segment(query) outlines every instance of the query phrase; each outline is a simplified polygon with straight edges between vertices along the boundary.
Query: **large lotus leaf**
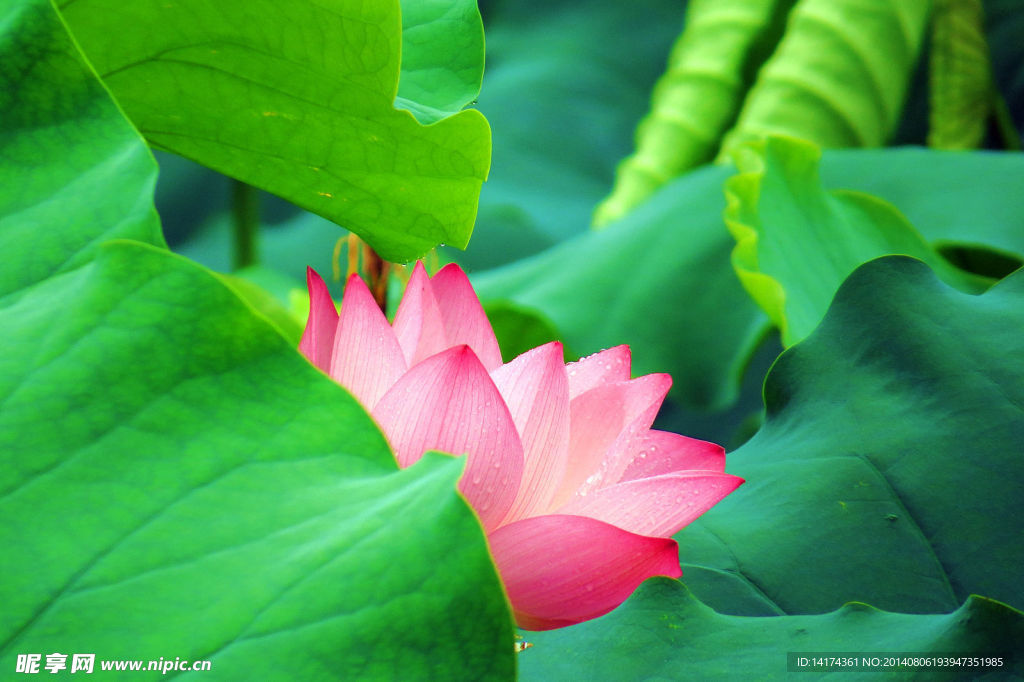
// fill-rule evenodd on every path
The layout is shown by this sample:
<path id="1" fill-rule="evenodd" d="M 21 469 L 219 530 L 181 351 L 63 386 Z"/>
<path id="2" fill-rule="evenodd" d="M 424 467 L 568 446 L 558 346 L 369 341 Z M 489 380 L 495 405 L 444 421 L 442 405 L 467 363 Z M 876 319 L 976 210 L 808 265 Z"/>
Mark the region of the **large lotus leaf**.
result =
<path id="1" fill-rule="evenodd" d="M 972 149 L 978 147 L 985 137 L 988 118 L 995 96 L 991 62 L 985 32 L 982 0 L 936 0 L 931 32 L 929 92 L 930 96 L 928 145 L 942 149 Z"/>
<path id="2" fill-rule="evenodd" d="M 823 322 L 813 334 L 778 357 L 765 382 L 766 422 L 758 434 L 728 457 L 730 471 L 745 478 L 747 483 L 678 535 L 686 582 L 703 601 L 718 611 L 750 615 L 822 613 L 855 599 L 889 610 L 918 613 L 952 611 L 974 592 L 1017 607 L 1024 604 L 1024 586 L 1018 578 L 1024 550 L 1020 542 L 1024 477 L 1024 271 L 1018 271 L 981 295 L 970 295 L 944 285 L 920 260 L 891 256 L 862 265 L 841 287 Z"/>
<path id="3" fill-rule="evenodd" d="M 152 198 L 157 169 L 140 136 L 126 122 L 69 48 L 65 32 L 46 2 L 6 2 L 0 9 L 0 177 L 0 250 L 5 256 L 0 272 L 0 300 L 47 278 L 75 269 L 91 260 L 101 240 L 128 237 L 162 245 L 163 241 Z"/>
<path id="4" fill-rule="evenodd" d="M 595 209 L 594 226 L 602 226 L 622 216 L 672 178 L 713 159 L 718 151 L 722 136 L 735 121 L 744 97 L 761 65 L 774 49 L 780 37 L 793 0 L 695 0 L 687 4 L 686 25 L 672 50 L 667 68 L 652 91 L 650 111 L 636 128 L 636 151 L 618 165 L 613 192 Z"/>
<path id="5" fill-rule="evenodd" d="M 369 3 L 350 0 L 280 2 L 241 0 L 213 3 L 200 0 L 121 2 L 117 0 L 77 0 L 63 3 L 63 13 L 83 49 L 134 124 L 153 145 L 196 160 L 212 168 L 279 195 L 362 235 L 387 259 L 408 260 L 443 242 L 465 248 L 472 230 L 480 187 L 489 166 L 490 135 L 486 119 L 475 110 L 461 112 L 425 127 L 408 111 L 394 109 L 403 40 L 399 0 Z M 457 17 L 434 13 L 445 30 L 416 27 L 454 47 L 480 38 L 479 14 L 465 10 Z M 464 75 L 465 65 L 459 61 L 447 62 L 447 48 L 429 52 L 415 49 L 409 96 L 419 95 L 418 77 L 437 58 L 436 68 Z M 452 94 L 458 86 L 446 86 L 443 93 L 432 93 L 427 108 L 439 109 L 461 99 Z M 464 87 L 465 75 L 452 78 Z"/>
<path id="6" fill-rule="evenodd" d="M 945 279 L 967 290 L 978 291 L 985 286 L 984 280 L 953 267 L 936 252 L 896 208 L 872 196 L 854 192 L 825 192 L 818 177 L 819 149 L 811 143 L 793 139 L 772 137 L 745 145 L 735 157 L 740 172 L 726 183 L 728 205 L 724 217 L 737 242 L 731 260 L 746 289 L 781 330 L 784 345 L 791 345 L 808 335 L 818 324 L 841 282 L 861 263 L 888 254 L 912 255 L 929 263 Z"/>
<path id="7" fill-rule="evenodd" d="M 931 3 L 927 0 L 896 2 L 889 0 L 800 0 L 789 15 L 787 29 L 774 54 L 759 71 L 755 84 L 749 92 L 734 129 L 728 133 L 722 145 L 722 158 L 727 156 L 744 141 L 770 134 L 782 134 L 806 139 L 826 147 L 878 146 L 886 143 L 899 121 L 908 84 L 915 68 L 928 23 Z"/>
<path id="8" fill-rule="evenodd" d="M 707 166 L 668 184 L 641 206 L 601 232 L 589 231 L 529 259 L 476 276 L 473 283 L 484 302 L 513 301 L 520 316 L 533 309 L 540 314 L 537 326 L 542 330 L 553 325 L 572 350 L 585 354 L 625 342 L 631 345 L 634 373 L 670 372 L 674 378 L 673 395 L 688 406 L 721 407 L 735 400 L 742 371 L 749 357 L 766 330 L 766 318 L 750 300 L 727 264 L 731 241 L 721 219 L 723 200 L 720 188 L 729 171 L 725 168 Z M 514 347 L 516 340 L 498 339 Z M 522 327 L 512 326 L 518 336 Z"/>
<path id="9" fill-rule="evenodd" d="M 597 680 L 681 680 L 745 679 L 768 680 L 792 679 L 800 656 L 823 655 L 854 657 L 861 665 L 857 680 L 902 679 L 961 680 L 966 670 L 973 678 L 1006 679 L 1024 674 L 1024 661 L 1018 645 L 1024 635 L 1024 614 L 984 597 L 971 597 L 955 612 L 939 615 L 913 615 L 885 612 L 861 603 L 850 603 L 829 614 L 762 618 L 722 615 L 701 603 L 681 584 L 663 577 L 646 581 L 624 605 L 604 617 L 566 629 L 526 634 L 533 647 L 520 654 L 521 681 Z M 953 652 L 962 657 L 1002 658 L 1001 664 L 969 669 L 970 662 L 941 669 L 925 664 L 915 671 L 883 668 L 886 656 L 883 652 L 903 652 L 912 656 L 949 657 Z M 882 657 L 879 666 L 863 665 L 862 658 Z"/>
<path id="10" fill-rule="evenodd" d="M 260 660 L 261 679 L 368 679 L 400 674 L 415 679 L 511 674 L 511 620 L 477 520 L 455 488 L 463 463 L 447 456 L 430 456 L 423 465 L 399 472 L 379 430 L 351 397 L 323 376 L 215 277 L 177 256 L 129 241 L 107 245 L 96 263 L 40 285 L 0 312 L 0 324 L 15 335 L 7 342 L 0 389 L 6 400 L 1 422 L 0 538 L 5 548 L 0 634 L 5 662 L 22 652 L 93 652 L 100 658 L 156 659 L 169 654 L 210 662 L 222 679 L 250 679 L 252 661 Z"/>
<path id="11" fill-rule="evenodd" d="M 822 182 L 826 187 L 851 188 L 874 195 L 895 205 L 930 243 L 936 246 L 971 246 L 997 251 L 1011 258 L 1024 259 L 1024 192 L 1020 192 L 1020 178 L 1024 177 L 1024 154 L 983 151 L 942 151 L 911 147 L 865 150 L 834 150 L 824 152 L 820 169 Z"/>
<path id="12" fill-rule="evenodd" d="M 98 244 L 112 235 L 159 240 L 150 191 L 154 167 L 142 142 L 86 67 L 48 2 L 24 0 L 0 10 L 0 70 L 10 106 L 0 109 L 0 131 L 35 120 L 55 123 L 24 131 L 25 143 L 3 139 L 0 176 L 5 178 L 0 238 L 19 247 L 8 251 L 8 290 L 0 305 L 5 344 L 0 364 L 0 540 L 4 547 L 0 585 L 0 651 L 5 668 L 12 671 L 17 653 L 94 653 L 101 659 L 209 658 L 219 679 L 251 679 L 253 660 L 259 660 L 261 679 L 344 679 L 356 677 L 481 677 L 512 674 L 511 620 L 478 523 L 454 487 L 462 462 L 434 454 L 412 469 L 399 472 L 380 432 L 350 396 L 309 365 L 276 331 L 216 276 L 161 247 L 123 240 Z M 95 205 L 82 221 L 33 186 L 50 177 L 50 191 L 72 206 Z M 32 266 L 29 235 L 48 237 L 43 274 Z"/>

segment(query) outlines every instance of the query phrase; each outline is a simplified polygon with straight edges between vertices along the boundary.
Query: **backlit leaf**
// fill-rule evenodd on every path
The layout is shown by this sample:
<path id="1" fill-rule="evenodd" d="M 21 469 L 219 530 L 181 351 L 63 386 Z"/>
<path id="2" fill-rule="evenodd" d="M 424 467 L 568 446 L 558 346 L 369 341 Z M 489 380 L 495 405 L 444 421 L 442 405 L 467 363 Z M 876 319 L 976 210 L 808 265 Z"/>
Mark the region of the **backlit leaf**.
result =
<path id="1" fill-rule="evenodd" d="M 918 59 L 930 15 L 931 0 L 800 0 L 791 12 L 785 34 L 771 58 L 763 66 L 734 127 L 723 142 L 721 158 L 725 158 L 744 141 L 771 134 L 795 136 L 825 147 L 847 147 L 880 146 L 887 142 L 899 121 L 907 86 Z"/>
<path id="2" fill-rule="evenodd" d="M 984 30 L 984 10 L 981 0 L 936 0 L 931 33 L 929 146 L 942 149 L 970 149 L 978 147 L 983 140 L 995 95 L 988 46 Z"/>
<path id="3" fill-rule="evenodd" d="M 726 221 L 737 242 L 731 260 L 746 289 L 781 330 L 784 345 L 791 345 L 808 335 L 819 322 L 840 284 L 859 264 L 886 254 L 907 254 L 928 262 L 944 279 L 970 291 L 981 291 L 987 282 L 955 268 L 944 261 L 896 208 L 874 197 L 856 192 L 825 192 L 818 177 L 819 149 L 807 142 L 775 137 L 750 143 L 735 156 L 740 172 L 726 183 L 727 198 Z"/>
<path id="4" fill-rule="evenodd" d="M 348 0 L 279 2 L 244 0 L 210 3 L 203 0 L 143 0 L 126 4 L 117 0 L 76 0 L 62 3 L 63 13 L 84 51 L 133 123 L 151 144 L 179 154 L 278 195 L 360 234 L 389 260 L 406 261 L 443 242 L 465 248 L 472 230 L 479 191 L 489 167 L 490 132 L 484 116 L 470 109 L 423 127 L 410 112 L 394 109 L 403 39 L 398 0 L 370 3 Z M 442 72 L 454 65 L 454 84 L 431 94 L 425 105 L 432 113 L 455 107 L 466 84 L 465 64 L 438 64 Z M 414 75 L 428 69 L 445 51 L 428 52 L 414 51 L 403 102 L 407 108 L 423 91 Z M 463 11 L 452 22 L 479 38 L 479 14 Z M 441 36 L 429 30 L 431 41 Z"/>
<path id="5" fill-rule="evenodd" d="M 594 226 L 602 226 L 622 216 L 671 179 L 714 158 L 724 133 L 733 125 L 758 69 L 776 46 L 794 0 L 694 0 L 687 4 L 686 24 L 671 52 L 666 70 L 652 92 L 650 111 L 637 127 L 634 153 L 619 164 L 612 193 L 595 209 Z"/>

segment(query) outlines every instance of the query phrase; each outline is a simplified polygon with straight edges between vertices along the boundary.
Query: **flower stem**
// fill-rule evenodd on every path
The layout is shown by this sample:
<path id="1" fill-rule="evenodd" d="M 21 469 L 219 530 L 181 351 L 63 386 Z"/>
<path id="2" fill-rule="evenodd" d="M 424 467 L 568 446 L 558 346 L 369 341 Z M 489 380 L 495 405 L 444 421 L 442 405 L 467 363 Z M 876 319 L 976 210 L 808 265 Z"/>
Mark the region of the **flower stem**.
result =
<path id="1" fill-rule="evenodd" d="M 260 201 L 258 190 L 252 186 L 238 180 L 232 180 L 233 245 L 232 264 L 235 270 L 256 264 L 257 260 L 257 237 L 259 225 Z"/>
<path id="2" fill-rule="evenodd" d="M 387 314 L 387 297 L 388 283 L 391 267 L 391 263 L 382 259 L 369 245 L 364 242 L 363 247 L 363 265 L 365 274 L 369 281 L 369 287 L 377 304 L 385 315 Z"/>

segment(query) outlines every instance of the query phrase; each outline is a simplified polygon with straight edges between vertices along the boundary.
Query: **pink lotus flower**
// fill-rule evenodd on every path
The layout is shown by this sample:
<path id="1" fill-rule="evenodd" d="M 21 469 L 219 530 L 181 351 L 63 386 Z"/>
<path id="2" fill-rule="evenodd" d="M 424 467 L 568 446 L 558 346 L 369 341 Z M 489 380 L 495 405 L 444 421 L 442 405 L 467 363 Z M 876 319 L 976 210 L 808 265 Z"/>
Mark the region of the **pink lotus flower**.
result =
<path id="1" fill-rule="evenodd" d="M 669 537 L 735 489 L 743 480 L 724 472 L 724 451 L 720 446 L 649 428 L 672 382 L 667 374 L 654 374 L 631 379 L 629 347 L 620 345 L 566 366 L 560 342 L 546 343 L 503 365 L 495 335 L 464 272 L 451 264 L 430 278 L 418 262 L 391 326 L 358 275 L 348 279 L 339 316 L 322 279 L 309 269 L 310 314 L 299 349 L 308 359 L 355 395 L 381 425 L 402 467 L 411 466 L 427 449 L 468 455 L 467 467 L 458 487 L 479 516 L 519 626 L 530 629 L 551 629 L 598 617 L 622 603 L 648 576 L 681 576 L 677 543 Z"/>

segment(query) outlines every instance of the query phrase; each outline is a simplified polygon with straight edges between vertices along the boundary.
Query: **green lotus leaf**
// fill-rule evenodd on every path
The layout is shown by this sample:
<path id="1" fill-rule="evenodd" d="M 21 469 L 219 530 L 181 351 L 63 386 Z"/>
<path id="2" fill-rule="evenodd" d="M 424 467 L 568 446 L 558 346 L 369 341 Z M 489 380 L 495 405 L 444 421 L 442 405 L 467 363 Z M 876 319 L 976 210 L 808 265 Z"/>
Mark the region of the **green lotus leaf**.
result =
<path id="1" fill-rule="evenodd" d="M 748 292 L 780 329 L 784 345 L 789 346 L 807 336 L 817 325 L 842 281 L 860 264 L 883 255 L 900 254 L 914 256 L 928 263 L 947 281 L 969 291 L 982 291 L 989 281 L 955 268 L 942 258 L 896 208 L 872 196 L 849 191 L 825 192 L 817 175 L 821 151 L 806 141 L 774 137 L 750 143 L 738 152 L 736 159 L 740 173 L 725 183 L 728 205 L 724 217 L 737 243 L 732 255 L 733 266 Z"/>
<path id="2" fill-rule="evenodd" d="M 810 659 L 816 656 L 854 658 L 860 665 L 858 679 L 915 679 L 914 674 L 932 680 L 965 679 L 964 673 L 987 679 L 1011 679 L 1024 673 L 1024 659 L 1020 655 L 1018 642 L 1024 634 L 1024 614 L 991 600 L 973 596 L 952 614 L 916 615 L 884 612 L 862 603 L 851 603 L 823 615 L 756 618 L 718 614 L 695 598 L 682 584 L 662 577 L 645 582 L 623 606 L 604 617 L 566 629 L 540 633 L 523 633 L 533 646 L 520 654 L 521 680 L 652 680 L 735 679 L 780 680 L 815 670 L 809 666 L 798 667 L 800 656 Z M 999 657 L 999 664 L 981 667 L 968 661 L 940 669 L 923 663 L 919 668 L 898 670 L 885 662 L 893 658 L 893 652 L 904 652 L 906 657 L 948 657 L 954 652 L 965 659 Z M 849 675 L 850 668 L 830 667 L 834 676 Z M 879 657 L 877 666 L 862 660 Z"/>
<path id="3" fill-rule="evenodd" d="M 21 0 L 0 8 L 0 137 L 0 242 L 8 248 L 0 312 L 5 341 L 0 367 L 0 539 L 5 547 L 0 575 L 0 659 L 10 672 L 19 654 L 94 653 L 97 673 L 108 660 L 208 660 L 217 679 L 261 679 L 298 679 L 508 677 L 514 672 L 511 617 L 478 521 L 454 487 L 464 463 L 448 456 L 429 454 L 416 466 L 400 472 L 381 433 L 356 400 L 305 361 L 275 327 L 214 274 L 164 249 L 151 199 L 155 165 L 143 143 L 82 59 L 49 1 Z M 138 679 L 160 679 L 155 669 Z"/>
<path id="4" fill-rule="evenodd" d="M 771 135 L 785 135 L 806 139 L 827 148 L 880 146 L 886 143 L 899 122 L 910 79 L 914 72 L 930 17 L 931 1 L 893 2 L 889 0 L 799 0 L 788 17 L 786 31 L 772 56 L 763 64 L 734 126 L 722 142 L 720 158 L 727 158 L 745 141 Z"/>
<path id="5" fill-rule="evenodd" d="M 472 230 L 480 188 L 490 165 L 490 132 L 485 118 L 475 110 L 459 112 L 424 127 L 411 112 L 395 108 L 396 93 L 403 92 L 401 104 L 432 120 L 472 94 L 473 65 L 482 72 L 482 50 L 461 53 L 455 47 L 482 41 L 479 15 L 462 2 L 448 15 L 439 14 L 437 4 L 409 4 L 415 24 L 407 27 L 411 54 L 406 88 L 398 88 L 403 30 L 399 1 L 366 3 L 349 0 L 280 2 L 240 0 L 212 3 L 203 0 L 120 2 L 116 0 L 73 0 L 60 5 L 77 41 L 132 122 L 153 146 L 172 151 L 282 197 L 360 234 L 387 259 L 406 262 L 442 242 L 465 248 Z M 425 92 L 421 73 L 452 71 L 452 81 L 439 92 Z M 412 106 L 420 95 L 426 97 L 422 107 Z"/>
<path id="6" fill-rule="evenodd" d="M 984 139 L 989 115 L 996 97 L 988 45 L 984 30 L 984 10 L 981 0 L 937 0 L 932 25 L 929 91 L 930 95 L 928 144 L 932 147 L 943 149 L 972 149 L 978 147 Z"/>
<path id="7" fill-rule="evenodd" d="M 685 27 L 672 49 L 666 69 L 652 92 L 650 110 L 636 129 L 636 151 L 618 165 L 613 191 L 594 211 L 594 225 L 599 228 L 622 216 L 671 179 L 714 158 L 725 133 L 735 122 L 744 99 L 759 69 L 775 48 L 782 34 L 793 0 L 712 0 L 688 2 Z"/>
<path id="8" fill-rule="evenodd" d="M 1018 178 L 1024 176 L 1024 154 L 1012 154 L 987 151 L 945 151 L 912 147 L 863 150 L 833 150 L 824 152 L 820 169 L 822 182 L 827 187 L 845 187 L 874 195 L 896 206 L 935 248 L 964 247 L 993 252 L 1020 264 L 1024 257 L 1024 231 L 1019 227 L 1024 217 L 1024 194 L 1018 191 Z"/>
<path id="9" fill-rule="evenodd" d="M 1024 560 L 1017 519 L 1024 517 L 1024 466 L 1019 445 L 1024 441 L 1024 269 L 977 296 L 946 286 L 921 261 L 895 256 L 872 261 L 857 269 L 841 287 L 821 325 L 809 337 L 780 355 L 766 379 L 764 392 L 767 415 L 764 426 L 749 442 L 727 456 L 729 472 L 745 477 L 747 483 L 678 535 L 686 582 L 703 602 L 721 612 L 749 615 L 820 613 L 860 600 L 886 610 L 916 613 L 950 612 L 972 594 L 983 594 L 1015 607 L 1024 606 L 1024 589 L 1016 571 Z"/>

